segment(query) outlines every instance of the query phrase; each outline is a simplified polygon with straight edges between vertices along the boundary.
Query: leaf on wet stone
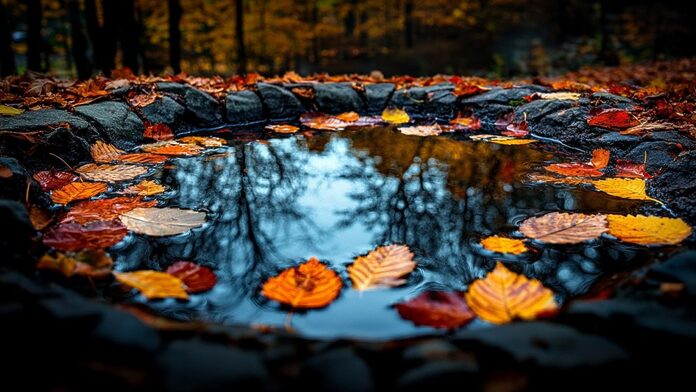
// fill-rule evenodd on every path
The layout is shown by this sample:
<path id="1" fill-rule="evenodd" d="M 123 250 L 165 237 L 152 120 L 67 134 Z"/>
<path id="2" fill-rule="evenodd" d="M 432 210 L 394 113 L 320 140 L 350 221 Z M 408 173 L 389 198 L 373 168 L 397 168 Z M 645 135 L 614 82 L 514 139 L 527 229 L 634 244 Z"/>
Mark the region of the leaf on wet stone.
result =
<path id="1" fill-rule="evenodd" d="M 592 154 L 591 165 L 598 169 L 602 169 L 608 166 L 610 158 L 610 151 L 605 149 L 595 149 Z"/>
<path id="2" fill-rule="evenodd" d="M 119 197 L 93 200 L 82 201 L 74 205 L 62 220 L 61 222 L 76 222 L 82 224 L 99 221 L 107 221 L 119 218 L 121 214 L 139 207 L 153 207 L 157 205 L 157 201 L 151 200 L 147 201 L 140 197 L 123 196 Z"/>
<path id="3" fill-rule="evenodd" d="M 501 132 L 502 135 L 507 136 L 518 138 L 524 137 L 529 134 L 528 125 L 527 121 L 526 120 L 519 122 L 513 122 L 507 125 L 504 131 Z"/>
<path id="4" fill-rule="evenodd" d="M 68 253 L 56 252 L 55 256 L 46 253 L 39 261 L 36 267 L 38 269 L 46 269 L 58 271 L 68 278 L 75 275 L 99 279 L 104 278 L 110 275 L 113 267 L 113 261 L 105 251 L 101 249 L 90 249 L 74 253 Z"/>
<path id="5" fill-rule="evenodd" d="M 578 101 L 581 96 L 581 94 L 573 92 L 554 92 L 550 93 L 537 93 L 533 94 L 540 99 L 549 100 L 569 100 Z"/>
<path id="6" fill-rule="evenodd" d="M 405 127 L 399 127 L 397 128 L 402 134 L 416 136 L 435 136 L 440 135 L 443 131 L 440 126 L 435 124 L 436 125 L 425 125 Z"/>
<path id="7" fill-rule="evenodd" d="M 198 293 L 210 290 L 214 287 L 217 282 L 217 277 L 211 269 L 188 261 L 177 261 L 167 268 L 166 272 L 178 278 L 183 282 L 188 293 Z"/>
<path id="8" fill-rule="evenodd" d="M 160 94 L 154 93 L 148 93 L 146 94 L 138 94 L 128 98 L 128 102 L 135 107 L 142 108 L 151 104 L 155 102 L 160 96 Z"/>
<path id="9" fill-rule="evenodd" d="M 225 139 L 214 137 L 209 136 L 205 137 L 201 136 L 188 136 L 176 140 L 181 143 L 198 145 L 203 147 L 212 148 L 222 147 L 222 146 L 227 144 L 227 141 Z"/>
<path id="10" fill-rule="evenodd" d="M 141 146 L 142 150 L 149 153 L 170 156 L 192 156 L 201 154 L 204 150 L 202 147 L 192 144 L 184 144 L 173 141 L 164 141 Z"/>
<path id="11" fill-rule="evenodd" d="M 574 244 L 597 238 L 607 231 L 607 223 L 606 216 L 601 214 L 593 215 L 589 215 L 574 213 L 564 213 L 552 212 L 539 217 L 532 217 L 525 220 L 520 226 L 520 230 L 526 237 L 535 239 L 546 243 L 561 244 Z"/>
<path id="12" fill-rule="evenodd" d="M 52 170 L 48 171 L 41 171 L 34 173 L 33 177 L 39 184 L 43 191 L 49 191 L 57 189 L 62 187 L 78 179 L 78 176 L 72 173 L 63 171 L 57 171 Z"/>
<path id="13" fill-rule="evenodd" d="M 500 253 L 519 254 L 527 252 L 528 249 L 522 240 L 510 238 L 502 237 L 496 235 L 494 236 L 487 237 L 481 240 L 481 245 L 486 249 L 490 251 Z"/>
<path id="14" fill-rule="evenodd" d="M 622 241 L 642 245 L 675 245 L 680 243 L 691 235 L 692 229 L 687 223 L 678 218 L 674 218 L 650 216 L 639 215 L 635 216 L 608 215 L 608 233 Z"/>
<path id="15" fill-rule="evenodd" d="M 410 117 L 407 112 L 401 109 L 395 108 L 388 108 L 383 111 L 382 116 L 383 121 L 392 124 L 402 124 L 410 122 Z"/>
<path id="16" fill-rule="evenodd" d="M 467 324 L 475 318 L 475 315 L 469 307 L 461 293 L 447 292 L 425 292 L 420 295 L 407 301 L 395 305 L 396 310 L 402 318 L 410 321 L 419 326 L 429 326 L 434 328 L 453 329 L 460 327 Z"/>
<path id="17" fill-rule="evenodd" d="M 51 192 L 51 200 L 55 203 L 65 205 L 73 201 L 87 199 L 107 191 L 107 184 L 100 182 L 84 182 L 76 181 L 78 182 L 73 182 Z"/>
<path id="18" fill-rule="evenodd" d="M 472 116 L 466 117 L 457 117 L 450 121 L 450 124 L 457 130 L 466 130 L 473 131 L 481 129 L 482 126 L 480 120 Z"/>
<path id="19" fill-rule="evenodd" d="M 506 145 L 523 145 L 533 143 L 538 141 L 534 139 L 522 139 L 508 136 L 504 136 L 489 134 L 478 134 L 469 136 L 471 140 L 478 141 L 482 141 L 489 142 L 497 144 Z"/>
<path id="20" fill-rule="evenodd" d="M 0 115 L 5 116 L 15 116 L 20 114 L 24 112 L 24 111 L 25 110 L 12 107 L 6 105 L 0 104 Z"/>
<path id="21" fill-rule="evenodd" d="M 43 235 L 43 243 L 47 246 L 66 251 L 75 251 L 85 249 L 95 249 L 106 248 L 114 245 L 121 241 L 127 234 L 127 229 L 118 221 L 106 221 L 92 222 L 85 225 L 82 225 L 75 222 L 63 223 L 52 228 Z"/>
<path id="22" fill-rule="evenodd" d="M 347 268 L 354 289 L 360 291 L 382 287 L 395 287 L 403 284 L 407 281 L 403 277 L 411 272 L 415 269 L 416 264 L 413 260 L 413 254 L 409 249 L 407 245 L 391 245 L 378 247 L 370 252 L 365 256 L 359 256 Z"/>
<path id="23" fill-rule="evenodd" d="M 484 278 L 474 281 L 465 295 L 466 300 L 470 308 L 483 320 L 496 324 L 505 324 L 516 319 L 531 320 L 543 315 L 547 315 L 557 312 L 558 306 L 554 298 L 554 293 L 543 286 L 541 282 L 535 279 L 529 279 L 523 275 L 516 274 L 508 269 L 501 263 L 497 261 L 495 269 L 487 274 Z"/>
<path id="24" fill-rule="evenodd" d="M 119 156 L 125 153 L 124 151 L 117 148 L 111 144 L 98 140 L 90 148 L 90 153 L 94 161 L 98 163 L 108 163 L 117 160 Z"/>
<path id="25" fill-rule="evenodd" d="M 645 189 L 645 180 L 640 178 L 608 178 L 606 179 L 593 181 L 593 185 L 599 190 L 613 196 L 627 199 L 638 200 L 654 201 L 658 203 L 663 204 L 662 202 L 647 195 Z"/>
<path id="26" fill-rule="evenodd" d="M 335 117 L 338 119 L 345 122 L 357 122 L 360 117 L 358 113 L 352 111 L 350 112 L 345 112 L 338 115 Z"/>
<path id="27" fill-rule="evenodd" d="M 645 163 L 637 163 L 625 160 L 617 160 L 614 166 L 615 173 L 616 177 L 623 178 L 636 178 L 649 179 L 653 177 L 647 172 Z"/>
<path id="28" fill-rule="evenodd" d="M 142 293 L 148 299 L 158 299 L 173 298 L 187 300 L 188 296 L 183 283 L 179 278 L 164 272 L 148 270 L 131 272 L 114 273 L 116 280 L 122 284 L 134 288 Z"/>
<path id="29" fill-rule="evenodd" d="M 629 111 L 621 109 L 617 109 L 606 109 L 591 117 L 587 121 L 588 125 L 615 130 L 621 130 L 639 125 L 640 124 L 637 118 L 632 115 Z"/>
<path id="30" fill-rule="evenodd" d="M 143 135 L 146 139 L 147 138 L 155 140 L 160 141 L 170 140 L 174 138 L 174 134 L 171 128 L 165 124 L 161 123 L 156 124 L 148 124 L 145 128 Z"/>
<path id="31" fill-rule="evenodd" d="M 105 182 L 111 183 L 131 180 L 148 172 L 147 168 L 142 166 L 134 165 L 108 164 L 98 164 L 88 163 L 74 170 L 87 180 Z"/>
<path id="32" fill-rule="evenodd" d="M 281 125 L 268 125 L 265 127 L 266 129 L 276 133 L 288 134 L 295 133 L 299 130 L 299 127 L 292 125 L 283 124 Z"/>
<path id="33" fill-rule="evenodd" d="M 285 269 L 279 275 L 269 278 L 262 286 L 262 295 L 267 298 L 295 308 L 321 308 L 333 302 L 339 294 L 343 284 L 339 276 L 316 258 L 312 258 L 297 266 Z"/>
<path id="34" fill-rule="evenodd" d="M 168 208 L 136 208 L 120 215 L 121 222 L 130 230 L 139 234 L 154 236 L 166 236 L 182 234 L 194 228 L 200 227 L 205 223 L 206 213 L 192 210 L 167 207 Z"/>
<path id="35" fill-rule="evenodd" d="M 165 192 L 166 188 L 160 184 L 154 181 L 150 180 L 143 180 L 143 181 L 128 187 L 121 192 L 127 194 L 132 194 L 142 196 L 151 196 Z"/>

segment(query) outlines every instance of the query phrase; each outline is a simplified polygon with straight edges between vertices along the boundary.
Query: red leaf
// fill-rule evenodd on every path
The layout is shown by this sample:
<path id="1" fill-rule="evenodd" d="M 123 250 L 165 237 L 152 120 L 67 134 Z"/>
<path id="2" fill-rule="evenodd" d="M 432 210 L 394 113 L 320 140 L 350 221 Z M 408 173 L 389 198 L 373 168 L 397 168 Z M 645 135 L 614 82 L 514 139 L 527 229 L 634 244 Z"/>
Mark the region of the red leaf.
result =
<path id="1" fill-rule="evenodd" d="M 170 127 L 161 123 L 156 124 L 149 124 L 146 128 L 144 132 L 144 137 L 160 141 L 165 140 L 170 140 L 174 138 L 174 134 Z"/>
<path id="2" fill-rule="evenodd" d="M 217 282 L 217 278 L 213 271 L 209 267 L 200 266 L 194 263 L 186 261 L 178 261 L 167 268 L 166 272 L 180 279 L 185 284 L 187 293 L 197 293 L 207 291 L 213 288 Z"/>
<path id="3" fill-rule="evenodd" d="M 61 171 L 52 171 L 43 171 L 37 172 L 32 176 L 39 184 L 43 191 L 49 191 L 57 189 L 62 187 L 74 181 L 78 178 L 75 174 L 69 172 Z"/>
<path id="4" fill-rule="evenodd" d="M 61 222 L 74 222 L 82 224 L 99 221 L 105 221 L 117 219 L 120 214 L 127 212 L 140 207 L 153 207 L 157 205 L 157 201 L 153 200 L 146 201 L 141 197 L 132 197 L 127 196 L 121 197 L 82 201 L 73 206 Z"/>
<path id="5" fill-rule="evenodd" d="M 501 132 L 503 135 L 515 137 L 523 137 L 529 134 L 527 121 L 526 120 L 519 123 L 510 123 L 505 127 L 505 131 Z"/>
<path id="6" fill-rule="evenodd" d="M 90 223 L 83 225 L 73 222 L 61 224 L 46 232 L 43 238 L 43 243 L 48 246 L 61 250 L 68 251 L 73 251 L 85 249 L 99 249 L 109 247 L 119 242 L 125 237 L 128 232 L 126 228 L 117 220 L 111 221 L 102 221 Z"/>
<path id="7" fill-rule="evenodd" d="M 639 125 L 641 123 L 629 112 L 622 109 L 617 109 L 606 109 L 588 119 L 588 125 L 595 126 L 615 130 L 620 130 Z"/>
<path id="8" fill-rule="evenodd" d="M 623 160 L 617 160 L 617 161 L 614 167 L 616 172 L 616 177 L 631 178 L 639 178 L 648 179 L 653 177 L 646 170 L 645 163 L 637 163 L 629 161 Z"/>
<path id="9" fill-rule="evenodd" d="M 408 301 L 394 305 L 402 318 L 410 321 L 419 326 L 428 326 L 436 328 L 454 329 L 470 322 L 475 316 L 460 293 L 452 292 L 424 292 L 424 293 Z"/>

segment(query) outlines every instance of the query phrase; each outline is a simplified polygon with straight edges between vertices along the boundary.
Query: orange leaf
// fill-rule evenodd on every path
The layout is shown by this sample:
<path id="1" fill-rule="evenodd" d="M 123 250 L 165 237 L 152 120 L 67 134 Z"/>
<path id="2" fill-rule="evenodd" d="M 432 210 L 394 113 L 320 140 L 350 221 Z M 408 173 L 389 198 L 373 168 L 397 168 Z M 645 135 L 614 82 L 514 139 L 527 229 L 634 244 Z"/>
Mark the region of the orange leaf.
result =
<path id="1" fill-rule="evenodd" d="M 365 256 L 357 257 L 351 265 L 347 269 L 350 277 L 353 283 L 353 288 L 360 291 L 378 287 L 391 286 L 398 286 L 407 282 L 402 277 L 415 269 L 416 264 L 413 260 L 413 254 L 406 245 L 389 245 L 376 248 Z"/>
<path id="2" fill-rule="evenodd" d="M 170 141 L 164 141 L 166 142 L 161 142 L 142 146 L 141 148 L 146 152 L 162 155 L 173 156 L 191 156 L 200 154 L 203 150 L 203 148 L 192 144 L 182 144 Z"/>
<path id="3" fill-rule="evenodd" d="M 228 143 L 223 139 L 215 137 L 190 136 L 182 138 L 178 139 L 179 142 L 189 144 L 193 144 L 205 147 L 213 148 L 222 146 Z"/>
<path id="4" fill-rule="evenodd" d="M 171 128 L 165 124 L 160 123 L 156 124 L 150 124 L 146 126 L 143 136 L 152 139 L 160 141 L 166 140 L 170 140 L 174 138 L 174 134 Z"/>
<path id="5" fill-rule="evenodd" d="M 628 111 L 621 109 L 606 109 L 588 119 L 588 125 L 600 127 L 615 130 L 621 130 L 639 125 L 639 121 Z"/>
<path id="6" fill-rule="evenodd" d="M 470 308 L 482 319 L 495 324 L 502 324 L 507 323 L 517 318 L 528 320 L 533 319 L 540 315 L 544 315 L 556 312 L 558 308 L 552 291 L 546 288 L 537 279 L 529 279 L 522 275 L 517 274 L 509 270 L 501 263 L 497 261 L 495 269 L 487 274 L 485 278 L 474 281 L 465 295 L 466 300 Z"/>
<path id="7" fill-rule="evenodd" d="M 411 321 L 418 326 L 428 326 L 436 328 L 440 328 L 453 329 L 469 323 L 475 316 L 460 293 L 440 292 L 424 292 L 424 293 L 403 303 L 396 304 L 395 307 L 402 318 Z"/>
<path id="8" fill-rule="evenodd" d="M 350 111 L 352 112 L 347 112 L 340 114 L 336 116 L 339 120 L 347 122 L 356 122 L 359 118 L 360 117 L 358 113 L 354 112 Z"/>
<path id="9" fill-rule="evenodd" d="M 90 163 L 81 166 L 75 170 L 84 178 L 93 181 L 113 182 L 128 181 L 146 173 L 148 170 L 145 166 L 113 164 L 96 164 Z"/>
<path id="10" fill-rule="evenodd" d="M 114 275 L 120 283 L 134 288 L 138 290 L 148 299 L 173 298 L 188 300 L 188 295 L 185 290 L 183 282 L 178 278 L 167 273 L 157 271 L 145 270 L 140 271 L 121 273 L 114 273 Z"/>
<path id="11" fill-rule="evenodd" d="M 290 125 L 268 125 L 264 128 L 273 132 L 287 134 L 294 133 L 298 131 L 300 129 L 296 126 Z"/>
<path id="12" fill-rule="evenodd" d="M 150 196 L 158 194 L 163 192 L 167 189 L 160 184 L 154 181 L 148 180 L 144 180 L 136 184 L 131 186 L 125 189 L 122 193 L 129 194 L 134 194 L 142 196 Z"/>
<path id="13" fill-rule="evenodd" d="M 78 200 L 87 199 L 104 192 L 108 189 L 106 183 L 96 182 L 73 182 L 51 192 L 51 199 L 54 203 L 65 205 L 73 201 Z"/>
<path id="14" fill-rule="evenodd" d="M 593 149 L 591 164 L 593 166 L 597 169 L 601 169 L 605 168 L 608 164 L 610 159 L 610 151 L 603 149 Z"/>
<path id="15" fill-rule="evenodd" d="M 481 245 L 486 249 L 490 251 L 499 253 L 520 254 L 525 252 L 528 250 L 523 241 L 522 240 L 503 237 L 497 236 L 492 236 L 485 238 L 481 241 Z"/>
<path id="16" fill-rule="evenodd" d="M 342 286 L 341 280 L 337 274 L 314 257 L 298 266 L 286 269 L 276 276 L 270 278 L 263 284 L 262 293 L 265 297 L 296 308 L 316 308 L 323 307 L 331 303 L 338 295 Z"/>
<path id="17" fill-rule="evenodd" d="M 599 177 L 604 174 L 592 165 L 585 163 L 560 163 L 556 164 L 551 164 L 543 168 L 548 171 L 566 176 L 581 177 Z"/>
<path id="18" fill-rule="evenodd" d="M 131 163 L 156 164 L 164 162 L 168 159 L 168 157 L 151 153 L 132 153 L 130 154 L 124 154 L 119 156 L 118 160 L 122 162 Z"/>
<path id="19" fill-rule="evenodd" d="M 49 254 L 45 254 L 39 261 L 36 267 L 38 269 L 47 269 L 59 271 L 66 277 L 70 277 L 74 275 L 91 277 L 92 278 L 105 278 L 111 274 L 113 263 L 112 259 L 101 249 L 95 250 L 87 250 L 72 254 L 66 254 L 58 252 L 55 257 Z"/>
<path id="20" fill-rule="evenodd" d="M 90 147 L 90 153 L 95 162 L 102 163 L 106 163 L 111 162 L 117 159 L 120 155 L 124 154 L 124 151 L 119 149 L 112 145 L 104 142 L 98 139 L 95 144 Z"/>
<path id="21" fill-rule="evenodd" d="M 98 221 L 106 221 L 116 219 L 121 214 L 139 207 L 153 207 L 157 205 L 157 202 L 153 200 L 149 201 L 145 201 L 140 197 L 132 197 L 127 196 L 121 197 L 83 201 L 76 204 L 66 215 L 62 222 L 76 222 L 81 224 Z"/>

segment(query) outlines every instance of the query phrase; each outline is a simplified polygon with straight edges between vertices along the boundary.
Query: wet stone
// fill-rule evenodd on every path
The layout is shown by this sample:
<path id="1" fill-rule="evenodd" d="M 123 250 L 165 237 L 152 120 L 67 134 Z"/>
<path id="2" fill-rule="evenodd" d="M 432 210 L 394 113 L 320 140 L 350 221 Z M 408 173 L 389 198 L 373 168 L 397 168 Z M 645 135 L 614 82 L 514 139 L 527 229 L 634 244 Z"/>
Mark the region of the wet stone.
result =
<path id="1" fill-rule="evenodd" d="M 665 167 L 672 163 L 681 150 L 679 148 L 675 143 L 659 141 L 654 142 L 645 142 L 640 144 L 633 149 L 626 155 L 626 159 L 636 162 L 643 162 L 647 153 L 646 169 L 650 173 L 658 173 Z"/>
<path id="2" fill-rule="evenodd" d="M 34 266 L 29 256 L 32 246 L 31 238 L 35 235 L 34 230 L 30 222 L 26 207 L 22 203 L 15 201 L 0 199 L 0 221 L 5 228 L 0 238 L 0 246 L 3 250 L 3 256 L 0 265 L 9 266 L 10 265 L 21 268 L 30 268 Z"/>
<path id="3" fill-rule="evenodd" d="M 395 90 L 395 85 L 391 83 L 378 83 L 376 84 L 369 84 L 365 86 L 365 91 L 367 102 L 367 112 L 371 115 L 380 115 L 386 107 L 391 97 Z"/>
<path id="4" fill-rule="evenodd" d="M 22 165 L 15 158 L 7 157 L 0 157 L 0 169 L 3 169 L 3 174 L 0 178 L 0 198 L 2 198 L 19 201 L 24 199 L 28 179 L 29 175 Z"/>
<path id="5" fill-rule="evenodd" d="M 74 110 L 98 124 L 103 131 L 107 139 L 118 148 L 125 149 L 133 148 L 142 143 L 143 139 L 144 124 L 140 119 L 125 103 L 119 102 L 102 102 L 98 103 L 80 106 Z"/>
<path id="6" fill-rule="evenodd" d="M 414 391 L 433 390 L 448 390 L 454 385 L 458 386 L 458 389 L 470 390 L 469 389 L 477 390 L 480 382 L 477 365 L 471 363 L 447 361 L 433 361 L 411 370 L 402 375 L 399 379 L 397 385 L 398 390 L 405 391 Z"/>
<path id="7" fill-rule="evenodd" d="M 560 111 L 568 109 L 574 106 L 576 102 L 569 100 L 553 100 L 540 99 L 518 106 L 514 109 L 515 115 L 515 121 L 520 122 L 526 119 L 531 127 L 537 126 L 542 119 L 547 116 Z"/>
<path id="8" fill-rule="evenodd" d="M 629 98 L 604 92 L 596 92 L 591 95 L 591 99 L 597 101 L 601 105 L 598 107 L 605 108 L 610 108 L 631 109 L 635 106 L 635 102 Z"/>
<path id="9" fill-rule="evenodd" d="M 164 96 L 166 97 L 159 98 L 152 103 L 142 108 L 141 111 L 146 120 L 153 124 L 163 123 L 170 126 L 176 124 L 185 113 L 185 108 L 170 97 Z"/>
<path id="10" fill-rule="evenodd" d="M 82 162 L 91 160 L 90 149 L 90 143 L 94 143 L 96 140 L 88 140 L 80 136 L 76 133 L 66 128 L 59 128 L 45 135 L 44 139 L 40 142 L 39 147 L 41 153 L 46 156 L 50 153 L 56 154 L 69 164 L 74 165 Z M 44 162 L 37 162 L 37 166 L 49 169 L 56 166 L 55 160 L 41 160 Z"/>
<path id="11" fill-rule="evenodd" d="M 238 125 L 248 124 L 263 121 L 264 119 L 263 104 L 257 94 L 252 91 L 240 91 L 238 92 L 232 92 L 227 95 L 225 104 L 227 121 L 231 124 Z"/>
<path id="12" fill-rule="evenodd" d="M 270 120 L 297 120 L 301 114 L 305 113 L 305 108 L 294 94 L 285 88 L 271 84 L 265 83 L 257 83 L 258 91 L 262 99 L 267 114 Z"/>
<path id="13" fill-rule="evenodd" d="M 133 315 L 124 311 L 111 308 L 105 308 L 102 313 L 102 317 L 92 333 L 92 337 L 99 341 L 121 348 L 137 349 L 146 352 L 153 352 L 160 347 L 160 340 L 157 332 L 145 324 Z"/>
<path id="14" fill-rule="evenodd" d="M 686 292 L 691 296 L 696 296 L 696 251 L 691 250 L 677 254 L 666 261 L 651 268 L 648 272 L 648 277 L 666 282 L 676 282 L 684 284 L 686 288 Z"/>
<path id="15" fill-rule="evenodd" d="M 422 361 L 422 362 L 439 359 L 446 359 L 455 356 L 461 352 L 456 346 L 443 339 L 433 339 L 418 343 L 404 350 L 403 355 L 404 360 L 409 361 Z"/>
<path id="16" fill-rule="evenodd" d="M 43 129 L 64 123 L 68 123 L 74 129 L 89 129 L 94 130 L 91 124 L 82 118 L 63 110 L 51 109 L 33 111 L 26 111 L 19 115 L 9 117 L 3 116 L 0 122 L 0 131 L 29 132 Z"/>
<path id="17" fill-rule="evenodd" d="M 320 353 L 308 359 L 301 373 L 300 378 L 301 385 L 305 388 L 312 390 L 351 391 L 368 391 L 374 389 L 374 385 L 371 371 L 366 362 L 356 354 L 349 348 L 342 348 Z"/>
<path id="18" fill-rule="evenodd" d="M 165 82 L 163 83 L 157 83 L 157 89 L 163 92 L 177 95 L 182 101 L 189 119 L 193 123 L 188 125 L 195 127 L 198 126 L 216 126 L 222 124 L 222 116 L 220 112 L 220 103 L 207 93 L 190 86 L 177 83 Z"/>
<path id="19" fill-rule="evenodd" d="M 325 83 L 323 84 L 318 84 L 314 87 L 316 98 L 316 104 L 320 112 L 332 114 L 338 114 L 352 111 L 360 113 L 365 113 L 365 104 L 357 92 L 352 88 L 350 83 Z"/>
<path id="20" fill-rule="evenodd" d="M 690 152 L 682 154 L 666 166 L 660 175 L 648 181 L 648 193 L 652 196 L 666 203 L 676 212 L 682 216 L 691 224 L 696 224 L 696 198 L 693 197 L 696 192 L 696 151 L 690 151 Z M 648 151 L 649 159 L 652 154 Z"/>
<path id="21" fill-rule="evenodd" d="M 419 119 L 429 118 L 447 120 L 453 118 L 455 114 L 456 105 L 456 98 L 453 93 L 454 85 L 447 83 L 425 87 L 415 87 L 408 89 L 402 89 L 394 92 L 388 106 L 402 109 L 406 111 L 412 118 Z"/>

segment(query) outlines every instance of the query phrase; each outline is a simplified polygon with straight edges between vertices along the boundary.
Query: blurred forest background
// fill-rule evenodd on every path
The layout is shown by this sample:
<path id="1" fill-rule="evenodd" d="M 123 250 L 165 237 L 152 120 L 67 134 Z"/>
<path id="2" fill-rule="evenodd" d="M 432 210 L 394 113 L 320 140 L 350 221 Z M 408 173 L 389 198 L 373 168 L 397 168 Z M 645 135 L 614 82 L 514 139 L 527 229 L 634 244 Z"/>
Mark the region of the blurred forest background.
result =
<path id="1" fill-rule="evenodd" d="M 85 78 L 126 65 L 136 73 L 185 73 L 205 75 L 254 72 L 270 75 L 292 70 L 302 74 L 319 72 L 340 73 L 368 73 L 378 69 L 386 75 L 468 74 L 496 77 L 549 74 L 595 64 L 612 65 L 674 57 L 690 57 L 696 54 L 693 1 L 595 0 L 305 0 L 0 0 L 0 73 L 7 75 L 31 70 L 52 73 L 60 76 Z"/>

